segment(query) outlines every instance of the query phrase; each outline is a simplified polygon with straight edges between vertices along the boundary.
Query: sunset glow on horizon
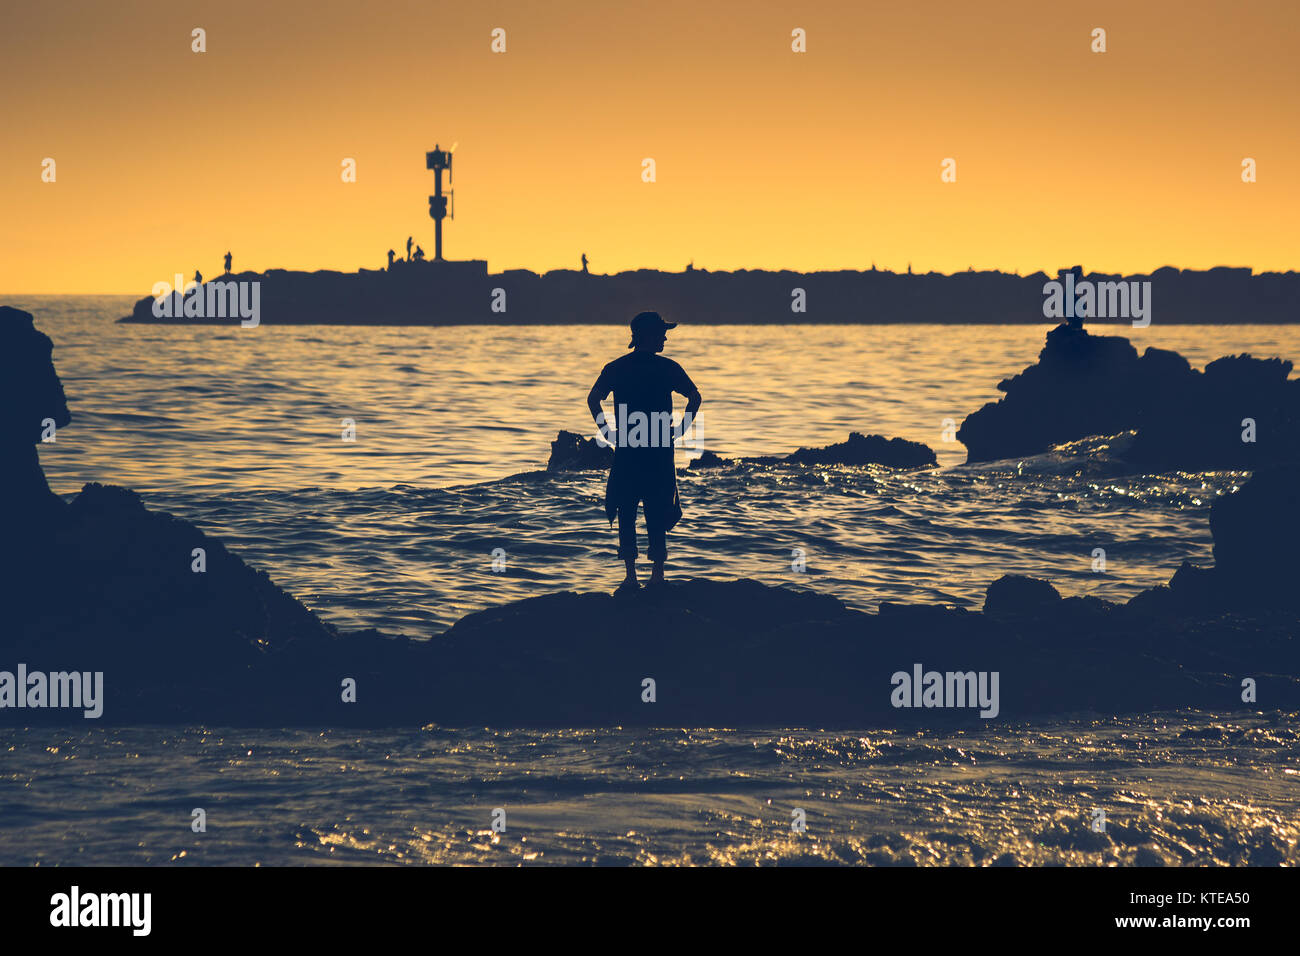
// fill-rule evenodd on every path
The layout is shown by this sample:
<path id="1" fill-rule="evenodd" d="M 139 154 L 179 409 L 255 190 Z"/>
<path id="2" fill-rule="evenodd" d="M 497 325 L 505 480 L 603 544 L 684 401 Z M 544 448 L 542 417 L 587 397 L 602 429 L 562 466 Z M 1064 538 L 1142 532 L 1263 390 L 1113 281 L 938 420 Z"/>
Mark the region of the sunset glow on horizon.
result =
<path id="1" fill-rule="evenodd" d="M 455 218 L 445 224 L 446 257 L 487 259 L 491 270 L 577 268 L 584 252 L 597 274 L 633 269 L 842 269 L 1051 271 L 1081 262 L 1088 270 L 1128 273 L 1228 265 L 1280 272 L 1300 268 L 1300 89 L 1294 62 L 1300 10 L 1294 3 L 1014 4 L 992 11 L 952 1 L 870 9 L 843 1 L 801 8 L 773 2 L 594 8 L 574 2 L 465 4 L 202 4 L 186 9 L 150 0 L 122 9 L 89 4 L 24 5 L 8 12 L 0 69 L 5 91 L 0 110 L 7 148 L 0 155 L 0 292 L 140 294 L 177 273 L 218 275 L 228 248 L 236 270 L 382 268 L 389 247 L 402 254 L 409 234 L 433 256 L 425 151 L 455 144 Z M 940 182 L 940 163 L 955 158 L 957 182 Z M 207 52 L 191 52 L 191 30 L 205 29 Z M 1092 53 L 1090 33 L 1106 29 L 1107 52 Z M 1241 182 L 1245 157 L 1258 163 L 1258 182 Z M 790 51 L 795 27 L 807 32 L 807 53 Z M 491 52 L 492 29 L 506 30 L 506 53 Z M 344 159 L 356 159 L 357 182 L 340 179 Z M 41 181 L 46 157 L 57 161 L 56 182 Z M 644 158 L 655 160 L 656 182 L 641 181 Z"/>

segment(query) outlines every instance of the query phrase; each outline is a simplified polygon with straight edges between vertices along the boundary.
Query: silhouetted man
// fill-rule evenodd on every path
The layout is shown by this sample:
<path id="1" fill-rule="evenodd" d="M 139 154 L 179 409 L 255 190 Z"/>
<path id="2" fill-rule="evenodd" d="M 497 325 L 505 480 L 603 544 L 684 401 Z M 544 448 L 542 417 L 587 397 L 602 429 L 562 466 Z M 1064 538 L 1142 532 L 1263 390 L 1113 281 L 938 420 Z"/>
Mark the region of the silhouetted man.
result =
<path id="1" fill-rule="evenodd" d="M 647 557 L 653 562 L 651 585 L 662 585 L 666 558 L 666 533 L 679 521 L 682 512 L 677 491 L 673 441 L 688 430 L 703 400 L 697 388 L 679 364 L 658 354 L 665 347 L 667 331 L 677 324 L 665 322 L 657 312 L 641 312 L 631 322 L 633 352 L 606 364 L 588 396 L 588 407 L 602 435 L 616 448 L 607 486 L 606 511 L 611 524 L 616 516 L 619 523 L 619 556 L 626 565 L 626 577 L 618 590 L 622 592 L 637 589 L 635 525 L 638 505 L 644 504 L 648 541 Z M 673 391 L 688 398 L 681 425 L 672 426 Z M 614 426 L 609 428 L 601 403 L 613 391 L 615 404 Z"/>
<path id="2" fill-rule="evenodd" d="M 417 245 L 415 249 L 414 256 L 414 261 L 423 261 L 425 258 L 425 254 L 421 247 Z"/>
<path id="3" fill-rule="evenodd" d="M 194 277 L 194 282 L 197 284 L 202 285 L 203 281 L 200 271 L 196 269 Z"/>
<path id="4" fill-rule="evenodd" d="M 408 239 L 406 243 L 406 256 L 407 262 L 411 260 L 412 249 L 413 243 L 413 237 L 408 236 Z"/>
<path id="5" fill-rule="evenodd" d="M 225 274 L 228 275 L 231 273 L 232 259 L 232 254 L 228 250 L 224 257 L 224 266 Z"/>
<path id="6" fill-rule="evenodd" d="M 391 271 L 394 262 L 395 254 L 394 250 L 390 249 L 387 253 L 387 268 Z"/>
<path id="7" fill-rule="evenodd" d="M 581 260 L 582 270 L 583 274 L 588 274 L 588 258 L 584 252 L 581 256 Z"/>

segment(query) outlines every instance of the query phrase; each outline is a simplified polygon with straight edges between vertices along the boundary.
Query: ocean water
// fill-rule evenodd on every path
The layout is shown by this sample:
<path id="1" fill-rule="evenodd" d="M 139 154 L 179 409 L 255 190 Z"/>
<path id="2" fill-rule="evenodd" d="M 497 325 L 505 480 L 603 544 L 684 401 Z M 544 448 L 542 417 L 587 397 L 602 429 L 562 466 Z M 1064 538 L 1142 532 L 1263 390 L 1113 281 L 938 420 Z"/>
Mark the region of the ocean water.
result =
<path id="1" fill-rule="evenodd" d="M 1182 712 L 1127 719 L 1105 715 L 929 734 L 875 728 L 848 735 L 806 728 L 523 731 L 426 727 L 374 732 L 186 728 L 0 729 L 0 863 L 844 863 L 1297 863 L 1297 714 L 1240 719 Z M 520 475 L 543 467 L 557 430 L 589 431 L 584 395 L 604 362 L 624 352 L 626 330 L 615 327 L 257 328 L 115 326 L 131 297 L 9 297 L 51 337 L 74 419 L 40 455 L 53 488 L 69 496 L 90 480 L 135 487 L 148 505 L 195 521 L 332 623 L 432 638 L 468 611 L 561 588 L 612 588 L 621 576 L 598 475 Z M 1061 591 L 1120 600 L 1168 578 L 1183 559 L 1211 562 L 1208 506 L 1245 480 L 1243 473 L 1126 474 L 1112 467 L 1103 442 L 1024 461 L 965 468 L 962 446 L 942 440 L 944 425 L 999 397 L 995 384 L 1035 360 L 1048 327 L 902 325 L 841 327 L 681 327 L 670 335 L 669 349 L 702 388 L 704 446 L 725 455 L 776 454 L 842 440 L 850 430 L 922 440 L 938 451 L 940 467 L 901 474 L 874 468 L 748 466 L 681 477 L 685 519 L 670 537 L 670 572 L 814 588 L 868 610 L 881 600 L 938 601 L 977 607 L 989 582 L 1011 571 L 1049 578 Z M 1136 343 L 1181 351 L 1198 367 L 1220 354 L 1300 355 L 1300 327 L 1153 327 L 1117 330 Z M 190 832 L 192 808 L 208 810 L 208 833 Z M 1107 812 L 1105 836 L 1086 827 L 1094 808 Z M 806 811 L 808 833 L 790 830 L 793 809 Z M 489 827 L 498 806 L 510 821 L 503 835 Z M 1106 573 L 1092 572 L 1092 551 L 1106 549 Z M 356 442 L 341 441 L 343 418 L 356 421 Z M 508 555 L 504 574 L 491 569 L 495 548 Z M 806 553 L 806 573 L 791 569 L 793 549 Z"/>
<path id="2" fill-rule="evenodd" d="M 1223 719 L 1210 714 L 1159 714 L 1137 719 L 1077 719 L 964 733 L 768 731 L 590 728 L 549 731 L 418 728 L 392 732 L 276 731 L 211 728 L 0 731 L 0 864 L 80 865 L 559 864 L 1187 865 L 1297 865 L 1300 816 L 1296 812 L 1300 749 L 1296 715 Z M 193 809 L 206 811 L 206 833 L 192 832 Z M 496 809 L 504 811 L 505 833 L 492 830 Z M 1105 813 L 1104 833 L 1091 830 L 1097 809 Z M 806 832 L 793 830 L 795 810 L 804 811 Z"/>

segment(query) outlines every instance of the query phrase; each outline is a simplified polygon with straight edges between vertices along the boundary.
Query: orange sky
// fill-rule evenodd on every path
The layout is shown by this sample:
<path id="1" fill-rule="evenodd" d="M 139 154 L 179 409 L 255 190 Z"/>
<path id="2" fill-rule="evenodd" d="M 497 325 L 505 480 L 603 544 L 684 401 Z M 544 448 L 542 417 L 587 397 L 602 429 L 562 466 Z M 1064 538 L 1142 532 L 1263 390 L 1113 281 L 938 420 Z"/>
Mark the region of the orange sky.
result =
<path id="1" fill-rule="evenodd" d="M 175 2 L 55 3 L 9 5 L 0 37 L 0 292 L 123 292 L 143 294 L 176 272 L 218 274 L 221 254 L 232 248 L 236 269 L 377 267 L 411 233 L 433 255 L 424 151 L 456 142 L 456 220 L 445 229 L 448 258 L 487 258 L 491 269 L 576 267 L 585 250 L 596 273 L 639 267 L 788 268 L 1003 269 L 1025 272 L 1071 265 L 1125 272 L 1231 264 L 1264 270 L 1300 268 L 1300 79 L 1295 58 L 1300 12 L 1297 2 L 904 3 L 680 2 L 637 4 L 582 2 Z M 1258 160 L 1259 182 L 1242 184 L 1239 164 L 1247 155 Z M 940 160 L 956 158 L 958 183 L 940 183 Z M 1090 31 L 1107 28 L 1109 52 L 1092 54 Z M 190 30 L 205 27 L 209 52 L 191 53 Z M 789 51 L 793 27 L 807 30 L 808 53 Z M 343 157 L 357 159 L 358 183 L 339 179 Z M 489 51 L 494 26 L 507 30 L 507 53 Z M 57 160 L 57 183 L 40 182 L 44 157 Z M 641 182 L 642 158 L 656 159 L 658 182 Z"/>

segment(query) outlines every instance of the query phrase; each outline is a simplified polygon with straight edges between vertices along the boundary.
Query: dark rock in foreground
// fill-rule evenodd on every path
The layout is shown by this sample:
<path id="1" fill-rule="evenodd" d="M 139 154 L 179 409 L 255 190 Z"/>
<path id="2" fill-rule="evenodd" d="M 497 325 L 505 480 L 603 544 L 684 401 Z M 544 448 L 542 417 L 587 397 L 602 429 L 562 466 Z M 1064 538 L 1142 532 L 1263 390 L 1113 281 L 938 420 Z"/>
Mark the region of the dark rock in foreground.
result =
<path id="1" fill-rule="evenodd" d="M 1292 363 L 1275 358 L 1264 360 L 1245 355 L 1219 358 L 1197 372 L 1180 354 L 1150 347 L 1140 356 L 1127 339 L 1117 336 L 1090 336 L 1084 329 L 1062 324 L 1050 332 L 1036 364 L 997 385 L 1006 397 L 967 416 L 956 436 L 968 448 L 968 464 L 1040 454 L 1055 445 L 1088 437 L 1137 430 L 1136 439 L 1124 457 L 1140 467 L 1166 469 L 1247 469 L 1300 458 L 1300 382 L 1288 381 Z M 1255 441 L 1242 441 L 1247 419 L 1254 421 Z"/>
<path id="2" fill-rule="evenodd" d="M 740 581 L 691 580 L 623 601 L 603 594 L 553 594 L 470 615 L 455 625 L 434 647 L 444 678 L 431 688 L 439 723 L 497 722 L 697 726 L 958 723 L 981 725 L 978 708 L 895 708 L 890 700 L 896 672 L 998 672 L 998 721 L 1074 711 L 1139 712 L 1168 708 L 1256 709 L 1241 702 L 1241 678 L 1257 679 L 1262 707 L 1300 707 L 1294 615 L 1267 612 L 1249 619 L 1231 615 L 1186 616 L 1080 598 L 1039 605 L 1036 611 L 998 620 L 987 614 L 926 606 L 890 605 L 874 616 L 846 608 L 834 598 Z M 653 679 L 656 701 L 642 700 L 646 678 Z"/>
<path id="3" fill-rule="evenodd" d="M 303 680 L 329 660 L 337 635 L 306 608 L 189 522 L 147 510 L 131 490 L 91 483 L 29 542 L 2 586 L 7 625 L 0 646 L 0 669 L 11 671 L 21 661 L 32 671 L 103 671 L 106 677 L 105 719 L 163 722 L 210 715 L 256 721 L 285 719 L 305 689 Z M 54 712 L 4 710 L 0 715 L 30 721 L 57 716 Z"/>
<path id="4" fill-rule="evenodd" d="M 1110 714 L 1190 707 L 1221 711 L 1300 708 L 1294 614 L 1180 614 L 1167 602 L 1111 604 L 1074 598 L 1005 617 L 940 607 L 886 604 L 877 616 L 850 609 L 832 597 L 742 581 L 687 580 L 624 599 L 601 593 L 554 593 L 471 614 L 429 643 L 385 638 L 376 634 L 336 635 L 258 574 L 222 558 L 224 584 L 157 602 L 152 615 L 137 595 L 116 602 L 102 590 L 70 592 L 68 612 L 42 616 L 40 640 L 4 646 L 5 660 L 22 660 L 30 670 L 96 669 L 105 671 L 104 723 L 203 723 L 237 725 L 378 726 L 420 724 L 518 726 L 836 726 L 985 725 L 979 706 L 893 707 L 895 673 L 998 674 L 989 720 L 1006 721 L 1088 710 Z M 3 721 L 80 723 L 79 714 L 6 710 Z M 1241 680 L 1258 681 L 1259 704 L 1241 703 Z M 356 680 L 356 703 L 341 702 L 345 678 Z M 188 533 L 176 522 L 176 544 Z"/>
<path id="5" fill-rule="evenodd" d="M 52 360 L 50 339 L 35 330 L 29 313 L 0 308 L 0 397 L 9 413 L 0 431 L 0 481 L 6 513 L 5 572 L 0 578 L 0 721 L 11 724 L 81 721 L 82 710 L 18 709 L 6 698 L 20 663 L 31 673 L 103 672 L 105 688 L 104 719 L 119 722 L 168 722 L 209 717 L 251 723 L 288 721 L 329 704 L 324 681 L 336 681 L 340 641 L 334 629 L 189 522 L 147 510 L 133 491 L 91 483 L 69 504 L 50 491 L 33 446 L 51 423 L 60 428 L 72 421 Z M 348 654 L 364 653 L 367 668 L 388 668 L 388 651 L 400 644 L 366 634 L 347 638 Z"/>

